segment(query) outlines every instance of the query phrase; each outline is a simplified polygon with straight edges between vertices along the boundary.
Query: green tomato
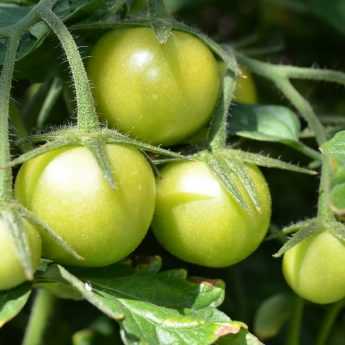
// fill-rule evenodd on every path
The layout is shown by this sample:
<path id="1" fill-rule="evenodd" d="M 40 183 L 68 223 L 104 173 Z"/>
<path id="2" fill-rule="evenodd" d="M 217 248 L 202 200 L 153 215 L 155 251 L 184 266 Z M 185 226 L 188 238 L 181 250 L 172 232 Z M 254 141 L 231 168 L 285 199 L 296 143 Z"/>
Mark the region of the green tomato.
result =
<path id="1" fill-rule="evenodd" d="M 242 67 L 241 70 L 242 72 L 237 82 L 237 84 L 234 96 L 234 101 L 236 101 L 240 103 L 249 104 L 254 104 L 258 102 L 256 89 L 254 81 L 252 76 L 251 73 Z"/>
<path id="2" fill-rule="evenodd" d="M 0 267 L 0 290 L 5 290 L 10 289 L 26 281 L 25 273 L 18 257 L 17 250 L 6 223 L 0 219 L 0 258 L 1 262 Z M 31 224 L 24 220 L 24 229 L 25 229 L 32 257 L 32 265 L 35 270 L 38 267 L 41 255 L 41 239 L 38 232 Z"/>
<path id="3" fill-rule="evenodd" d="M 315 303 L 323 304 L 335 302 L 345 297 L 345 245 L 339 240 L 333 236 L 330 232 L 325 231 L 301 242 L 286 252 L 283 259 L 283 271 L 285 278 L 290 286 L 297 294 L 306 299 Z"/>
<path id="4" fill-rule="evenodd" d="M 124 258 L 138 246 L 146 234 L 153 215 L 155 200 L 155 181 L 151 167 L 144 157 L 136 149 L 120 145 L 107 145 L 106 148 L 116 183 L 116 190 L 112 189 L 105 180 L 99 167 L 94 157 L 89 150 L 84 147 L 70 147 L 57 150 L 44 154 L 24 164 L 21 168 L 17 177 L 15 188 L 17 198 L 60 235 L 85 260 L 78 260 L 74 258 L 42 232 L 43 248 L 43 253 L 47 257 L 61 263 L 80 266 L 103 266 L 111 264 Z"/>
<path id="5" fill-rule="evenodd" d="M 269 190 L 266 181 L 257 167 L 253 166 L 247 166 L 248 173 L 257 190 L 261 212 L 257 211 L 240 181 L 234 176 L 234 181 L 248 205 L 248 209 L 243 209 L 225 188 L 221 182 L 211 171 L 205 163 L 197 161 L 188 161 L 170 164 L 163 168 L 157 189 L 157 202 L 153 225 L 154 234 L 160 243 L 172 254 L 185 261 L 209 267 L 223 267 L 237 263 L 247 257 L 259 246 L 267 231 L 270 220 L 271 210 L 271 202 Z"/>
<path id="6" fill-rule="evenodd" d="M 240 103 L 249 104 L 254 104 L 258 102 L 257 92 L 254 80 L 251 73 L 244 67 L 240 66 L 241 72 L 239 77 L 236 82 L 236 91 L 235 89 L 233 100 Z M 224 76 L 225 72 L 225 64 L 221 60 L 218 64 L 221 75 Z"/>
<path id="7" fill-rule="evenodd" d="M 216 59 L 204 43 L 192 35 L 174 30 L 166 44 L 160 44 L 152 30 L 148 28 L 131 28 L 112 31 L 103 36 L 95 46 L 91 54 L 88 66 L 89 75 L 94 87 L 94 94 L 100 115 L 107 121 L 109 125 L 142 140 L 150 143 L 168 145 L 177 143 L 191 135 L 208 122 L 215 107 L 218 98 L 220 86 L 220 75 Z"/>

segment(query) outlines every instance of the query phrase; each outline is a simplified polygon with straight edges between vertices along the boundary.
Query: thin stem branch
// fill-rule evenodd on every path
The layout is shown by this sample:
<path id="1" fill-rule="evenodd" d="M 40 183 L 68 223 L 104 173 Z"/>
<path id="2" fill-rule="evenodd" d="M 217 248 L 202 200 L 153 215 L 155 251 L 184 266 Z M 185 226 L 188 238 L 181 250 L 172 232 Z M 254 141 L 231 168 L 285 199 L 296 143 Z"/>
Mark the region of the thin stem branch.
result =
<path id="1" fill-rule="evenodd" d="M 345 73 L 338 71 L 326 69 L 313 68 L 309 68 L 293 66 L 279 65 L 275 65 L 287 78 L 292 79 L 298 79 L 311 80 L 322 81 L 333 82 L 341 85 L 345 85 Z"/>
<path id="2" fill-rule="evenodd" d="M 91 130 L 99 127 L 99 121 L 97 117 L 94 101 L 86 70 L 75 41 L 63 22 L 59 17 L 55 15 L 53 11 L 48 8 L 43 7 L 39 9 L 39 15 L 47 24 L 58 38 L 65 52 L 71 71 L 75 88 L 77 108 L 77 113 L 78 127 L 83 130 Z"/>
<path id="3" fill-rule="evenodd" d="M 304 69 L 294 68 L 291 66 L 280 66 L 255 60 L 247 57 L 239 53 L 237 55 L 239 62 L 247 67 L 255 73 L 267 79 L 271 80 L 297 110 L 303 118 L 307 121 L 310 128 L 315 133 L 316 139 L 319 145 L 323 144 L 326 140 L 326 133 L 324 128 L 310 104 L 296 89 L 291 83 L 289 79 L 298 75 L 302 77 L 301 69 L 304 72 L 303 77 L 306 79 L 316 79 L 316 74 L 309 69 Z M 325 73 L 322 80 L 327 80 Z M 334 81 L 332 78 L 328 81 Z M 330 76 L 334 78 L 334 74 Z"/>
<path id="4" fill-rule="evenodd" d="M 334 324 L 340 312 L 345 306 L 345 300 L 342 300 L 338 302 L 331 305 L 327 311 L 324 318 L 320 328 L 319 331 L 316 342 L 316 345 L 326 345 L 331 331 Z"/>
<path id="5" fill-rule="evenodd" d="M 277 87 L 286 97 L 290 102 L 299 112 L 308 123 L 309 127 L 312 129 L 315 134 L 316 139 L 319 145 L 323 144 L 326 140 L 326 133 L 323 126 L 318 118 L 309 102 L 301 95 L 291 83 L 288 79 L 277 78 L 273 81 Z"/>
<path id="6" fill-rule="evenodd" d="M 299 345 L 300 343 L 300 338 L 301 328 L 303 316 L 304 304 L 304 300 L 296 295 L 293 309 L 293 313 L 291 318 L 290 325 L 288 332 L 288 336 L 287 338 L 286 345 Z"/>
<path id="7" fill-rule="evenodd" d="M 6 166 L 10 160 L 10 151 L 8 127 L 9 127 L 8 123 L 10 110 L 10 98 L 16 54 L 19 44 L 19 35 L 14 35 L 8 38 L 6 51 L 3 65 L 0 78 L 0 167 Z M 10 199 L 12 196 L 12 174 L 10 168 L 0 168 L 0 200 L 4 201 Z"/>
<path id="8" fill-rule="evenodd" d="M 330 207 L 330 200 L 329 202 L 330 194 L 330 183 L 331 185 L 330 176 L 330 164 L 329 159 L 326 155 L 322 155 L 322 164 L 321 177 L 319 189 L 318 212 L 318 216 L 323 220 L 334 220 L 334 215 Z"/>
<path id="9" fill-rule="evenodd" d="M 300 152 L 306 156 L 316 161 L 321 161 L 321 153 L 306 145 L 302 143 L 303 144 L 291 145 L 295 150 L 296 150 Z"/>
<path id="10" fill-rule="evenodd" d="M 30 317 L 29 322 L 26 329 L 22 345 L 41 345 L 43 340 L 44 333 L 54 308 L 55 297 L 47 291 L 42 289 L 43 290 L 38 290 L 35 299 L 32 309 Z"/>

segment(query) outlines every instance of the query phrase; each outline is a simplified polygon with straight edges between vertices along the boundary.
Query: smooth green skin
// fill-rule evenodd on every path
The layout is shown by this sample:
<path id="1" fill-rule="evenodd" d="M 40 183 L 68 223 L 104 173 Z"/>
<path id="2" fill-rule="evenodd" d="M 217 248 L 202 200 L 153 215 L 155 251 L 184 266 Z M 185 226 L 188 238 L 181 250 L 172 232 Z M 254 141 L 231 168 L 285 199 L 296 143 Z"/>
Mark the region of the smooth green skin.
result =
<path id="1" fill-rule="evenodd" d="M 19 259 L 15 245 L 5 222 L 0 219 L 0 290 L 5 290 L 13 288 L 27 280 L 22 266 Z M 38 232 L 34 227 L 24 220 L 24 228 L 26 232 L 32 257 L 32 263 L 34 270 L 38 267 L 41 256 L 41 239 Z"/>
<path id="2" fill-rule="evenodd" d="M 82 266 L 106 266 L 127 257 L 141 243 L 147 232 L 153 215 L 155 202 L 155 182 L 153 173 L 149 164 L 141 153 L 135 149 L 120 145 L 107 145 L 106 147 L 117 189 L 113 190 L 105 180 L 99 167 L 90 151 L 84 147 L 69 147 L 44 154 L 24 164 L 21 168 L 16 180 L 15 189 L 17 198 L 53 229 L 85 259 L 79 260 L 74 258 L 44 234 L 42 233 L 44 256 L 64 264 Z"/>
<path id="3" fill-rule="evenodd" d="M 262 209 L 260 213 L 255 209 L 247 194 L 238 180 L 234 181 L 249 205 L 247 210 L 242 209 L 229 193 L 225 189 L 222 183 L 213 174 L 205 163 L 197 161 L 188 161 L 179 163 L 172 163 L 163 168 L 157 187 L 157 199 L 155 215 L 152 227 L 156 237 L 167 251 L 185 261 L 208 267 L 225 267 L 236 263 L 247 257 L 259 246 L 267 231 L 270 220 L 271 210 L 271 200 L 267 183 L 258 168 L 253 166 L 246 166 L 257 190 L 260 204 Z"/>
<path id="4" fill-rule="evenodd" d="M 257 92 L 254 80 L 252 74 L 244 66 L 240 66 L 241 73 L 236 81 L 236 88 L 234 94 L 233 101 L 245 104 L 253 104 L 258 103 L 258 99 Z M 225 72 L 225 64 L 221 60 L 218 64 L 221 75 L 224 76 Z"/>
<path id="5" fill-rule="evenodd" d="M 88 65 L 89 76 L 94 86 L 94 96 L 101 116 L 107 121 L 109 125 L 144 141 L 154 144 L 168 145 L 177 143 L 191 135 L 208 122 L 216 105 L 220 89 L 220 74 L 216 60 L 209 48 L 197 38 L 187 33 L 174 31 L 166 44 L 159 43 L 152 29 L 146 28 L 130 28 L 112 31 L 106 34 L 97 42 L 91 54 Z"/>
<path id="6" fill-rule="evenodd" d="M 342 243 L 329 232 L 325 231 L 317 235 L 315 235 L 301 242 L 286 252 L 283 259 L 283 272 L 286 280 L 291 288 L 300 296 L 314 303 L 322 304 L 333 303 L 345 297 L 345 245 Z"/>

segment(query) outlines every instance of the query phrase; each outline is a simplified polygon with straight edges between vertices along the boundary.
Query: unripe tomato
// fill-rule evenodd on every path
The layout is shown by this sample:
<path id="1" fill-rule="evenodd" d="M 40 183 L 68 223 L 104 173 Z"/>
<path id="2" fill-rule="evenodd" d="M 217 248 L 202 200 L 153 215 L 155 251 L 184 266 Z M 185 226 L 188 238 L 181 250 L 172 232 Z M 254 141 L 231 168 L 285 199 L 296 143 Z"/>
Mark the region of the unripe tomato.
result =
<path id="1" fill-rule="evenodd" d="M 155 144 L 174 144 L 189 136 L 206 124 L 212 114 L 218 98 L 220 86 L 220 75 L 215 57 L 206 45 L 196 37 L 187 33 L 173 31 L 167 43 L 161 45 L 150 28 L 131 28 L 111 31 L 101 38 L 92 51 L 88 66 L 89 75 L 93 83 L 95 99 L 101 116 L 107 121 L 109 125 L 142 140 Z"/>
<path id="2" fill-rule="evenodd" d="M 335 302 L 345 297 L 345 245 L 329 232 L 326 231 L 313 236 L 301 242 L 286 252 L 283 259 L 283 271 L 285 278 L 290 286 L 297 294 L 306 299 L 315 303 L 323 304 Z"/>
<path id="3" fill-rule="evenodd" d="M 241 66 L 240 67 L 241 72 L 236 82 L 236 87 L 233 99 L 233 101 L 246 104 L 253 104 L 257 103 L 257 93 L 255 83 L 251 73 L 245 67 Z M 219 67 L 221 75 L 224 75 L 225 71 L 225 66 L 224 62 L 220 61 L 219 63 Z"/>
<path id="4" fill-rule="evenodd" d="M 261 211 L 257 211 L 238 178 L 234 177 L 234 181 L 248 205 L 248 209 L 243 209 L 225 188 L 221 182 L 211 171 L 205 163 L 197 161 L 188 161 L 170 164 L 163 168 L 157 189 L 157 202 L 153 225 L 154 233 L 160 243 L 172 254 L 185 261 L 209 267 L 223 267 L 234 264 L 244 259 L 254 251 L 263 239 L 267 231 L 271 213 L 271 202 L 269 190 L 265 180 L 258 168 L 254 166 L 247 166 L 248 172 L 257 190 Z"/>
<path id="5" fill-rule="evenodd" d="M 250 72 L 244 68 L 242 66 L 241 70 L 242 72 L 238 80 L 237 79 L 237 84 L 234 96 L 234 101 L 236 101 L 240 103 L 249 104 L 254 104 L 258 102 L 257 98 L 257 94 L 255 84 L 252 76 Z"/>
<path id="6" fill-rule="evenodd" d="M 24 270 L 19 260 L 16 247 L 5 222 L 0 219 L 0 290 L 5 290 L 10 289 L 26 281 Z M 41 256 L 41 239 L 39 234 L 33 226 L 24 220 L 24 228 L 26 232 L 32 257 L 32 264 L 34 269 L 37 269 Z"/>
<path id="7" fill-rule="evenodd" d="M 57 150 L 44 154 L 24 164 L 21 168 L 17 177 L 15 188 L 17 198 L 60 235 L 78 253 L 84 258 L 83 262 L 70 255 L 43 233 L 43 253 L 47 257 L 62 263 L 81 266 L 104 266 L 115 262 L 125 257 L 135 249 L 143 239 L 151 222 L 154 209 L 155 197 L 155 181 L 151 167 L 144 157 L 136 149 L 120 145 L 107 145 L 106 147 L 116 183 L 116 190 L 112 189 L 105 180 L 99 167 L 94 157 L 89 150 L 84 147 L 70 147 Z"/>

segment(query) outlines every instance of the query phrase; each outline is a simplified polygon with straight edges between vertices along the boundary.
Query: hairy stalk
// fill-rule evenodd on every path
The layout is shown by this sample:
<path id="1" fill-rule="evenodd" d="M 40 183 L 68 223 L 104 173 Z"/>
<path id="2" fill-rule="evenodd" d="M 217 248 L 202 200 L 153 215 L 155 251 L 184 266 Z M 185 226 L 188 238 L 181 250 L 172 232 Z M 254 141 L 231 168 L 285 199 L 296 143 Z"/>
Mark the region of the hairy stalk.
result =
<path id="1" fill-rule="evenodd" d="M 343 74 L 339 72 L 335 72 L 337 79 L 334 74 L 327 73 L 321 74 L 319 78 L 316 77 L 317 73 L 315 73 L 316 70 L 305 68 L 296 68 L 292 66 L 280 66 L 255 60 L 238 53 L 237 56 L 239 62 L 249 68 L 252 72 L 272 81 L 298 111 L 303 118 L 307 121 L 310 128 L 315 133 L 316 139 L 319 145 L 323 144 L 326 140 L 326 135 L 325 130 L 310 104 L 295 88 L 291 83 L 289 79 L 298 77 L 305 79 L 325 80 L 333 82 L 336 81 L 343 84 Z"/>
<path id="2" fill-rule="evenodd" d="M 345 306 L 345 300 L 342 300 L 338 302 L 331 305 L 326 313 L 326 314 L 321 325 L 317 338 L 316 343 L 316 345 L 327 345 L 327 341 L 328 339 L 333 326 L 340 312 Z"/>
<path id="3" fill-rule="evenodd" d="M 320 152 L 315 150 L 312 148 L 308 146 L 303 144 L 304 145 L 297 145 L 293 146 L 295 150 L 299 151 L 300 152 L 306 156 L 316 161 L 321 161 L 321 156 Z"/>
<path id="4" fill-rule="evenodd" d="M 325 129 L 316 115 L 312 107 L 308 101 L 301 95 L 291 83 L 288 79 L 277 78 L 273 81 L 277 87 L 286 97 L 290 102 L 299 112 L 308 123 L 309 127 L 312 129 L 315 134 L 316 139 L 319 145 L 323 144 L 326 140 L 326 136 Z"/>
<path id="5" fill-rule="evenodd" d="M 29 321 L 27 326 L 23 340 L 22 345 L 39 345 L 43 344 L 43 336 L 52 313 L 54 308 L 55 297 L 45 290 L 38 290 L 35 299 L 32 309 Z"/>
<path id="6" fill-rule="evenodd" d="M 65 52 L 71 71 L 75 88 L 77 108 L 77 115 L 78 127 L 82 130 L 91 130 L 99 128 L 99 122 L 97 116 L 93 97 L 87 74 L 81 57 L 75 41 L 63 22 L 59 17 L 55 15 L 53 11 L 45 7 L 39 8 L 39 15 L 47 24 L 58 38 Z"/>
<path id="7" fill-rule="evenodd" d="M 10 160 L 10 150 L 8 130 L 8 124 L 10 109 L 10 97 L 16 54 L 19 44 L 19 35 L 14 34 L 8 38 L 4 62 L 1 73 L 0 80 L 0 167 L 6 166 Z M 3 201 L 9 200 L 12 196 L 12 174 L 10 168 L 0 168 L 0 200 Z"/>
<path id="8" fill-rule="evenodd" d="M 330 183 L 331 185 L 330 176 L 330 164 L 329 159 L 325 154 L 322 158 L 322 166 L 320 184 L 319 189 L 318 212 L 318 217 L 323 220 L 331 220 L 335 218 L 333 212 L 331 211 L 329 198 L 330 192 Z"/>

